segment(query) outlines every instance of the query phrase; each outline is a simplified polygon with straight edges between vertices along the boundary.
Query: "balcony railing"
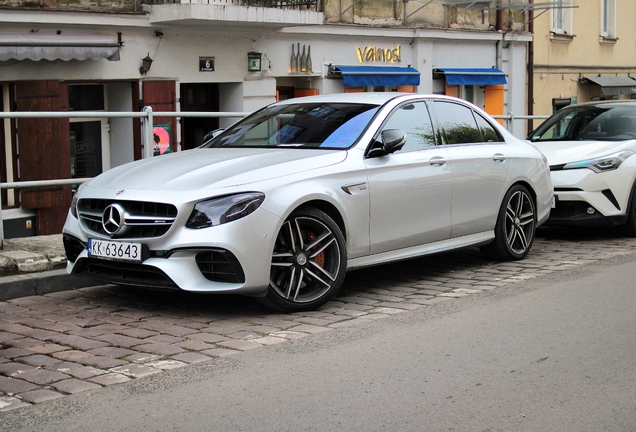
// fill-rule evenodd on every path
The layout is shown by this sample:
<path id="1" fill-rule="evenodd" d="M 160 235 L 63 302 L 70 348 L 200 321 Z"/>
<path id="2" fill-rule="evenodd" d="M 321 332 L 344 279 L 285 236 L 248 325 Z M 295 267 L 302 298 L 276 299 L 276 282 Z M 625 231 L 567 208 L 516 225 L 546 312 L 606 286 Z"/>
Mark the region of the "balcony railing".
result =
<path id="1" fill-rule="evenodd" d="M 317 11 L 318 9 L 318 0 L 142 0 L 142 3 L 154 5 L 163 4 L 199 4 L 222 5 L 229 5 L 253 7 L 278 8 L 285 9 L 307 9 Z"/>

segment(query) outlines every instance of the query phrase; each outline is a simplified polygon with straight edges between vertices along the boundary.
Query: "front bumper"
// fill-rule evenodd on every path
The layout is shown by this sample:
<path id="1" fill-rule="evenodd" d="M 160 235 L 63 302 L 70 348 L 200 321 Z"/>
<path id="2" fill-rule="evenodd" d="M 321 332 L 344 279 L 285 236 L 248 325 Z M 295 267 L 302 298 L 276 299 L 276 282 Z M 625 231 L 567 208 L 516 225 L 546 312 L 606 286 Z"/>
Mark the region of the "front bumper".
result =
<path id="1" fill-rule="evenodd" d="M 555 193 L 555 206 L 552 210 L 546 225 L 573 225 L 577 226 L 594 225 L 621 225 L 627 221 L 628 206 L 633 179 L 620 170 L 599 174 L 587 169 L 578 169 L 576 170 L 566 170 L 552 171 L 551 175 Z"/>
<path id="2" fill-rule="evenodd" d="M 125 239 L 147 245 L 150 256 L 141 263 L 133 263 L 90 257 L 87 250 L 88 236 L 76 218 L 69 215 L 63 230 L 67 261 L 67 273 L 88 276 L 107 283 L 162 288 L 179 289 L 192 292 L 203 292 L 252 294 L 264 291 L 269 284 L 270 264 L 274 238 L 273 233 L 277 232 L 282 222 L 279 218 L 264 210 L 259 209 L 245 218 L 218 226 L 196 230 L 184 228 L 175 223 L 165 235 L 155 238 Z"/>

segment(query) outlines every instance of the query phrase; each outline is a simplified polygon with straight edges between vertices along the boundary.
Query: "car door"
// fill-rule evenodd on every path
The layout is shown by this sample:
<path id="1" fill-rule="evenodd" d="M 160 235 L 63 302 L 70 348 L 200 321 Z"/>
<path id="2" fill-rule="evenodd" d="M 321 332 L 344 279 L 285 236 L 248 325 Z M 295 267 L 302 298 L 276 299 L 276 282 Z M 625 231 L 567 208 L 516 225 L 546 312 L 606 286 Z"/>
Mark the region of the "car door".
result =
<path id="1" fill-rule="evenodd" d="M 393 111 L 381 129 L 400 129 L 406 133 L 407 137 L 406 143 L 400 151 L 380 157 L 371 157 L 364 160 L 368 171 L 368 179 L 370 194 L 370 253 L 375 254 L 447 239 L 450 235 L 451 198 L 452 182 L 450 170 L 447 164 L 448 156 L 446 149 L 435 145 L 431 119 L 425 101 L 421 100 L 402 104 Z"/>
<path id="2" fill-rule="evenodd" d="M 443 146 L 448 152 L 452 175 L 452 209 L 451 213 L 453 238 L 490 230 L 494 228 L 505 190 L 506 181 L 510 170 L 511 160 L 507 150 L 507 144 L 493 126 L 480 114 L 468 106 L 458 102 L 445 100 L 434 100 L 430 104 L 439 129 L 439 135 L 443 142 Z"/>

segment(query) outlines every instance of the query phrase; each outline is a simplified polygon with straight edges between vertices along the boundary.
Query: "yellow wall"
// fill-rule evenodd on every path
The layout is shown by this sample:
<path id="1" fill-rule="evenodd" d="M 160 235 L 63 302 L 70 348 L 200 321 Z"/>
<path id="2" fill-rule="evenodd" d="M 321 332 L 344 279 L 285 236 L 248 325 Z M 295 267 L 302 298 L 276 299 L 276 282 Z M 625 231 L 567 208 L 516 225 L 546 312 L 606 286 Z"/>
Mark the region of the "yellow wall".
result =
<path id="1" fill-rule="evenodd" d="M 572 15 L 572 38 L 563 37 L 559 38 L 551 34 L 552 13 L 548 11 L 534 20 L 534 115 L 547 115 L 552 113 L 552 98 L 562 98 L 577 97 L 579 102 L 590 101 L 590 85 L 579 82 L 579 78 L 600 76 L 607 77 L 636 75 L 636 4 L 635 0 L 616 0 L 616 41 L 601 40 L 601 0 L 573 0 L 573 4 L 578 7 L 570 11 Z M 629 95 L 620 95 L 620 99 L 632 97 Z"/>

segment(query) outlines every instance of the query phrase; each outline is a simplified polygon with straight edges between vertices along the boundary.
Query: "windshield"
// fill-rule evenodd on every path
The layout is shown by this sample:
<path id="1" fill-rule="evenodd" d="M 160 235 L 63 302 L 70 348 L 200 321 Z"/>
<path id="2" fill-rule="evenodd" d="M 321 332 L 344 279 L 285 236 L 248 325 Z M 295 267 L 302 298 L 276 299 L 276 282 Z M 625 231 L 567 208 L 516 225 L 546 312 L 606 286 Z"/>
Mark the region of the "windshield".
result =
<path id="1" fill-rule="evenodd" d="M 550 141 L 588 140 L 619 141 L 632 139 L 636 138 L 636 111 L 635 107 L 605 106 L 598 106 L 590 105 L 562 109 L 540 126 L 528 139 L 533 142 Z"/>
<path id="2" fill-rule="evenodd" d="M 286 105 L 272 105 L 244 119 L 203 145 L 202 148 L 219 147 L 289 147 L 300 148 L 345 149 L 352 146 L 367 126 L 379 107 L 375 105 L 363 104 L 331 103 L 297 103 Z"/>

